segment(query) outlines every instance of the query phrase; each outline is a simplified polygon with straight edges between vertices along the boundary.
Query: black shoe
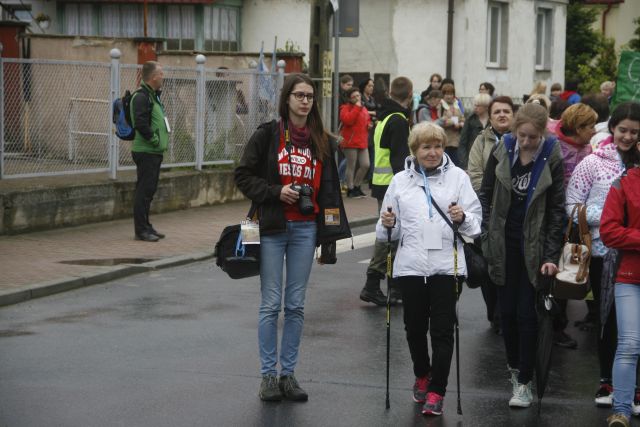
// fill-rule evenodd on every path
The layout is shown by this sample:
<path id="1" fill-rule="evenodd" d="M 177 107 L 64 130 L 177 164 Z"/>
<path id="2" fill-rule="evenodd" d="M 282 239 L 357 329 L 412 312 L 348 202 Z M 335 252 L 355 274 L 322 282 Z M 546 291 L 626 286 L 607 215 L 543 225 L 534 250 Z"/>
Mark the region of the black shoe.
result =
<path id="1" fill-rule="evenodd" d="M 577 349 L 577 342 L 573 339 L 567 334 L 563 331 L 558 331 L 554 333 L 553 341 L 555 345 L 569 349 Z"/>
<path id="2" fill-rule="evenodd" d="M 362 290 L 360 294 L 360 299 L 363 301 L 372 303 L 379 306 L 386 306 L 387 299 L 380 289 L 370 289 L 365 286 Z"/>
<path id="3" fill-rule="evenodd" d="M 356 194 L 355 188 L 352 188 L 347 190 L 347 197 L 350 198 L 356 198 L 357 196 L 357 192 Z"/>
<path id="4" fill-rule="evenodd" d="M 162 239 L 166 237 L 166 235 L 162 233 L 161 233 L 156 230 L 152 228 L 151 233 L 152 234 L 156 236 L 160 239 Z"/>
<path id="5" fill-rule="evenodd" d="M 283 397 L 282 393 L 278 384 L 277 376 L 273 375 L 264 375 L 260 386 L 259 395 L 260 399 L 264 401 L 281 401 Z"/>
<path id="6" fill-rule="evenodd" d="M 354 187 L 354 191 L 355 195 L 354 197 L 361 198 L 367 197 L 366 196 L 362 191 L 359 185 L 358 187 Z"/>
<path id="7" fill-rule="evenodd" d="M 135 236 L 135 240 L 139 240 L 149 242 L 157 242 L 160 238 L 156 235 L 149 232 L 142 232 L 144 233 L 136 234 Z"/>
<path id="8" fill-rule="evenodd" d="M 280 376 L 279 387 L 281 392 L 284 397 L 289 400 L 296 401 L 308 401 L 308 395 L 299 385 L 294 375 L 290 375 Z"/>

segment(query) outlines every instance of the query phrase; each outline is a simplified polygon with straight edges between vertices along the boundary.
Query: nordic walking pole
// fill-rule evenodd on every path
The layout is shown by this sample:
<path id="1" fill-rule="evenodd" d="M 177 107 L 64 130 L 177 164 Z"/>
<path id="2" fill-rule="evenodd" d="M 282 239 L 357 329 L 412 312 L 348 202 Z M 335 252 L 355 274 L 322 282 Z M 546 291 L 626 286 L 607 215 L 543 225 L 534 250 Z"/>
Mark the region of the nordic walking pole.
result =
<path id="1" fill-rule="evenodd" d="M 454 280 L 456 289 L 455 324 L 455 336 L 456 358 L 457 393 L 457 414 L 462 415 L 461 403 L 460 374 L 459 333 L 458 303 L 460 294 L 459 290 L 458 271 L 458 247 L 457 249 L 458 224 L 452 221 L 454 232 L 454 245 L 453 249 L 454 259 Z M 454 201 L 452 205 L 457 204 Z"/>
<path id="2" fill-rule="evenodd" d="M 391 259 L 391 241 L 392 227 L 387 227 L 388 248 L 387 261 L 387 290 L 386 313 L 386 409 L 390 408 L 389 388 L 390 366 L 390 294 L 391 272 L 392 268 Z M 387 212 L 391 213 L 393 208 L 389 205 L 387 208 Z"/>

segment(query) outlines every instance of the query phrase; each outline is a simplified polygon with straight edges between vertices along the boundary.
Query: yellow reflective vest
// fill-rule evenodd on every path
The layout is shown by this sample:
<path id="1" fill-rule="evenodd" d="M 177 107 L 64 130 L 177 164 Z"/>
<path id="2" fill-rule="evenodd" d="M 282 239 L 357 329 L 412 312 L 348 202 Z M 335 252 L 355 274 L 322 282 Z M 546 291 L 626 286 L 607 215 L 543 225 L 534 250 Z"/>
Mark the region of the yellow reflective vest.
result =
<path id="1" fill-rule="evenodd" d="M 380 147 L 381 140 L 384 129 L 389 119 L 394 115 L 398 115 L 407 120 L 406 116 L 402 113 L 398 112 L 394 112 L 385 117 L 383 120 L 377 123 L 374 134 L 374 150 L 375 155 L 373 176 L 372 181 L 372 185 L 388 186 L 393 178 L 393 172 L 390 160 L 390 149 Z"/>

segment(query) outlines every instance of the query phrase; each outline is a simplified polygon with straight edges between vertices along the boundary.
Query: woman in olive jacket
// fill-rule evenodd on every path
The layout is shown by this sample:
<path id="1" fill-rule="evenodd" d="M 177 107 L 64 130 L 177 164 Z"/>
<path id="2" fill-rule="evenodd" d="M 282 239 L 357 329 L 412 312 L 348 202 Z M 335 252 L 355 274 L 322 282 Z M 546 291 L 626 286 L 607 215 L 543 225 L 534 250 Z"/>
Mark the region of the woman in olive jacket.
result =
<path id="1" fill-rule="evenodd" d="M 518 111 L 514 121 L 513 134 L 506 134 L 496 147 L 488 162 L 479 195 L 483 210 L 482 236 L 484 253 L 489 263 L 489 273 L 492 280 L 497 286 L 503 333 L 512 385 L 512 397 L 508 404 L 513 407 L 529 407 L 532 401 L 531 382 L 536 351 L 537 329 L 537 317 L 535 307 L 535 290 L 540 286 L 539 274 L 552 275 L 556 273 L 561 249 L 565 199 L 563 183 L 563 168 L 560 147 L 555 137 L 544 138 L 548 113 L 545 108 L 536 104 L 527 104 Z"/>
<path id="2" fill-rule="evenodd" d="M 242 193 L 251 200 L 258 216 L 260 232 L 260 269 L 261 301 L 259 315 L 258 337 L 262 379 L 258 396 L 264 401 L 278 401 L 284 398 L 296 401 L 306 401 L 308 396 L 298 383 L 294 375 L 302 333 L 305 295 L 316 246 L 334 245 L 336 240 L 352 237 L 342 201 L 337 170 L 328 136 L 323 127 L 312 82 L 306 75 L 294 74 L 286 77 L 283 85 L 279 107 L 280 119 L 261 125 L 248 142 L 239 165 L 235 171 L 235 181 Z M 284 319 L 280 347 L 277 342 L 279 316 L 284 299 Z M 336 258 L 321 256 L 320 262 L 334 263 Z M 277 378 L 278 348 L 280 352 L 280 379 Z M 286 281 L 282 276 L 286 260 Z"/>

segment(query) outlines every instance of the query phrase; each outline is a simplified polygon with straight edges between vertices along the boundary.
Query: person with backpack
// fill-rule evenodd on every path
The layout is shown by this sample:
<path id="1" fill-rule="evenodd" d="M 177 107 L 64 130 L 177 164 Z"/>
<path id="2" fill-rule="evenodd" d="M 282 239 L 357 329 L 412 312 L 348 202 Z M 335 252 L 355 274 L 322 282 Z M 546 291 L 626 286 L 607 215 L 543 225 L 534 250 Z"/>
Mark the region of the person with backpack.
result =
<path id="1" fill-rule="evenodd" d="M 411 80 L 405 77 L 397 77 L 392 81 L 390 89 L 390 97 L 382 101 L 381 108 L 378 117 L 379 121 L 374 132 L 374 171 L 371 188 L 371 195 L 377 199 L 379 212 L 387 189 L 394 175 L 404 170 L 404 161 L 409 154 L 408 139 L 410 130 L 409 125 L 409 117 L 411 112 L 412 102 L 413 84 Z M 386 297 L 380 289 L 380 282 L 386 275 L 386 262 L 388 247 L 386 239 L 380 240 L 376 238 L 374 252 L 367 269 L 367 278 L 364 286 L 360 294 L 360 300 L 382 306 L 386 306 Z M 391 287 L 390 303 L 395 304 L 401 300 L 400 290 Z M 397 248 L 397 242 L 392 242 L 392 256 Z"/>
<path id="2" fill-rule="evenodd" d="M 560 146 L 555 136 L 545 136 L 547 120 L 547 110 L 539 104 L 526 104 L 517 111 L 511 133 L 503 136 L 500 144 L 496 145 L 487 163 L 479 194 L 483 215 L 482 230 L 483 252 L 489 264 L 489 275 L 496 287 L 512 393 L 509 403 L 509 407 L 529 407 L 533 399 L 531 390 L 537 343 L 537 315 L 535 305 L 535 292 L 541 285 L 540 275 L 554 276 L 558 269 L 557 264 L 561 253 L 565 198 L 563 180 L 563 167 Z"/>
<path id="3" fill-rule="evenodd" d="M 164 75 L 162 66 L 158 62 L 148 61 L 142 66 L 142 81 L 140 87 L 132 96 L 130 104 L 130 116 L 132 127 L 136 130 L 132 145 L 132 158 L 136 165 L 137 177 L 133 210 L 135 234 L 135 239 L 148 242 L 155 242 L 166 236 L 156 230 L 149 221 L 150 206 L 158 185 L 161 163 L 169 141 L 170 128 L 163 105 L 160 100 L 161 90 Z"/>

